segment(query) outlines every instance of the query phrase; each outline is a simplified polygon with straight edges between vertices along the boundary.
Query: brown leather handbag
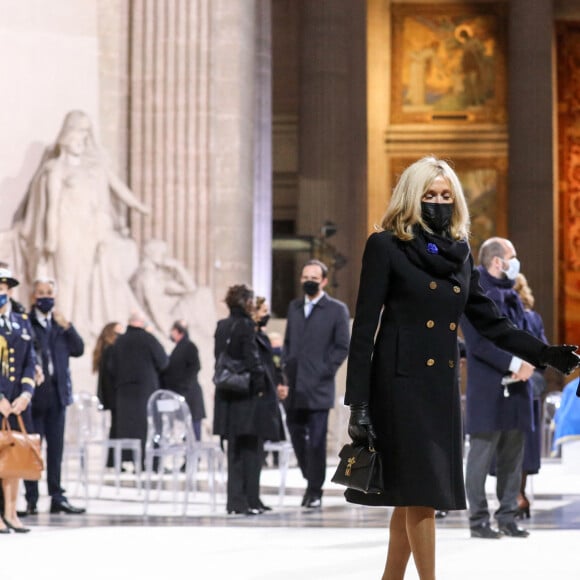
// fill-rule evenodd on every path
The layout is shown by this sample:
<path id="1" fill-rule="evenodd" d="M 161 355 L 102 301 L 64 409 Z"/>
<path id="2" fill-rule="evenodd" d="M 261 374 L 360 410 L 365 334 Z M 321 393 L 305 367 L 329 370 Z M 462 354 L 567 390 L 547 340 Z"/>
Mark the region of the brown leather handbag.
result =
<path id="1" fill-rule="evenodd" d="M 2 429 L 0 433 L 0 479 L 9 479 L 40 480 L 44 465 L 41 453 L 41 442 L 40 435 L 27 433 L 21 416 L 17 415 L 17 419 L 21 432 L 12 430 L 6 417 L 2 421 Z"/>

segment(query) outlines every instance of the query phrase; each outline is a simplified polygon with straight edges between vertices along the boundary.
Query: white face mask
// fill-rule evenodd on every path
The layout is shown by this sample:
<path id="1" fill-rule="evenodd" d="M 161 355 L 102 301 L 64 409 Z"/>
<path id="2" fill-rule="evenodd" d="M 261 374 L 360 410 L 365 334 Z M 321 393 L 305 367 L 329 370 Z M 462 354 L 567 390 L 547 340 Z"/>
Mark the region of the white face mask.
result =
<path id="1" fill-rule="evenodd" d="M 511 280 L 515 280 L 518 275 L 520 271 L 520 261 L 515 257 L 508 260 L 503 260 L 508 263 L 508 268 L 505 270 L 503 270 L 507 278 Z"/>

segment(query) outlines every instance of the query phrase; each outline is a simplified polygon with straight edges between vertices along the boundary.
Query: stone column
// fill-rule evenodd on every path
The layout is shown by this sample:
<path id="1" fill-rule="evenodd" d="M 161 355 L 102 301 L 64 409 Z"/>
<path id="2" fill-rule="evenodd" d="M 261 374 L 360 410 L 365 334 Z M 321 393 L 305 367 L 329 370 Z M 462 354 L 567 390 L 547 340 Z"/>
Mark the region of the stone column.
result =
<path id="1" fill-rule="evenodd" d="M 255 149 L 254 159 L 255 167 L 253 231 L 253 286 L 256 292 L 266 296 L 269 301 L 271 297 L 272 269 L 272 105 L 272 51 L 271 0 L 257 0 L 256 9 L 256 51 L 255 88 L 256 92 L 255 105 L 254 145 Z"/>
<path id="2" fill-rule="evenodd" d="M 255 40 L 256 36 L 256 2 L 252 0 L 233 2 L 226 0 L 212 0 L 212 28 L 211 89 L 210 184 L 211 192 L 211 239 L 213 288 L 220 305 L 229 285 L 244 283 L 252 285 L 253 228 L 255 172 L 254 168 L 256 76 Z"/>
<path id="3" fill-rule="evenodd" d="M 364 4 L 347 0 L 318 0 L 302 2 L 302 26 L 299 134 L 299 195 L 297 229 L 301 235 L 319 235 L 324 221 L 329 220 L 338 225 L 338 234 L 328 241 L 349 259 L 349 268 L 339 272 L 337 278 L 340 284 L 334 295 L 352 304 L 354 291 L 349 281 L 359 266 L 357 244 L 364 236 L 359 205 L 363 203 L 366 196 L 364 188 L 364 171 L 358 173 L 357 167 L 365 168 L 365 88 L 364 41 L 365 33 Z"/>
<path id="4" fill-rule="evenodd" d="M 199 286 L 209 285 L 211 276 L 210 257 L 210 150 L 210 52 L 212 35 L 218 31 L 212 28 L 212 12 L 216 3 L 209 0 L 133 0 L 131 8 L 131 51 L 130 148 L 129 175 L 131 187 L 150 208 L 151 214 L 145 217 L 135 216 L 131 230 L 140 243 L 151 238 L 167 240 L 173 256 L 186 265 Z"/>
<path id="5" fill-rule="evenodd" d="M 509 143 L 508 234 L 514 243 L 522 263 L 522 270 L 527 276 L 536 298 L 536 310 L 542 314 L 548 339 L 555 339 L 556 311 L 557 307 L 554 278 L 557 269 L 556 246 L 557 233 L 555 229 L 554 210 L 552 56 L 552 0 L 512 0 L 509 4 L 510 11 L 509 22 L 508 88 L 509 94 Z"/>

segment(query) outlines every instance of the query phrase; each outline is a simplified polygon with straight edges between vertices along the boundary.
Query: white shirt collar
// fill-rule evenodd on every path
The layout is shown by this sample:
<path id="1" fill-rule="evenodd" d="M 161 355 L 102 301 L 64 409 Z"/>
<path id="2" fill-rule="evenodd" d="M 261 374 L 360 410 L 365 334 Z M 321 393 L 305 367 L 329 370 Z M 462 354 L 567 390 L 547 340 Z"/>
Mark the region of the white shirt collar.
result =
<path id="1" fill-rule="evenodd" d="M 323 290 L 320 295 L 314 299 L 310 299 L 306 294 L 305 297 L 304 304 L 310 304 L 314 305 L 316 304 L 324 297 L 325 293 Z"/>

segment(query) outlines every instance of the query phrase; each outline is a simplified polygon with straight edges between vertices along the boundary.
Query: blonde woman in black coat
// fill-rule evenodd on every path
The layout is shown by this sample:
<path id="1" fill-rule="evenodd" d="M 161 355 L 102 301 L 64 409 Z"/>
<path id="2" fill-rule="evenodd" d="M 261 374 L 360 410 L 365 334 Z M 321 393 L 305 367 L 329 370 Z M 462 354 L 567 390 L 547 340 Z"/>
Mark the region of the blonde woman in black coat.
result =
<path id="1" fill-rule="evenodd" d="M 215 353 L 216 361 L 225 349 L 232 358 L 244 361 L 245 367 L 250 373 L 250 391 L 248 395 L 233 394 L 216 391 L 215 396 L 214 421 L 214 432 L 227 442 L 228 474 L 226 510 L 230 514 L 259 515 L 264 509 L 259 494 L 259 483 L 263 457 L 263 440 L 269 435 L 269 429 L 260 418 L 262 410 L 262 400 L 269 393 L 270 387 L 267 381 L 266 372 L 260 356 L 256 335 L 256 323 L 254 319 L 253 291 L 245 285 L 236 285 L 229 288 L 225 300 L 231 316 L 218 322 L 215 337 Z"/>
<path id="2" fill-rule="evenodd" d="M 380 232 L 370 235 L 364 251 L 359 291 L 350 347 L 345 401 L 350 407 L 349 435 L 356 441 L 366 441 L 369 433 L 376 437 L 376 447 L 383 457 L 385 488 L 383 495 L 367 495 L 350 489 L 346 491 L 347 500 L 357 504 L 395 506 L 390 523 L 389 546 L 383 580 L 402 580 L 411 553 L 421 580 L 435 580 L 435 510 L 460 510 L 466 507 L 462 468 L 460 397 L 456 379 L 458 363 L 457 328 L 460 316 L 464 314 L 478 331 L 497 345 L 536 366 L 550 365 L 568 374 L 580 361 L 572 346 L 548 346 L 525 332 L 515 329 L 482 292 L 467 241 L 469 233 L 468 210 L 459 180 L 448 164 L 433 157 L 426 157 L 414 163 L 404 171 L 394 190 Z"/>

